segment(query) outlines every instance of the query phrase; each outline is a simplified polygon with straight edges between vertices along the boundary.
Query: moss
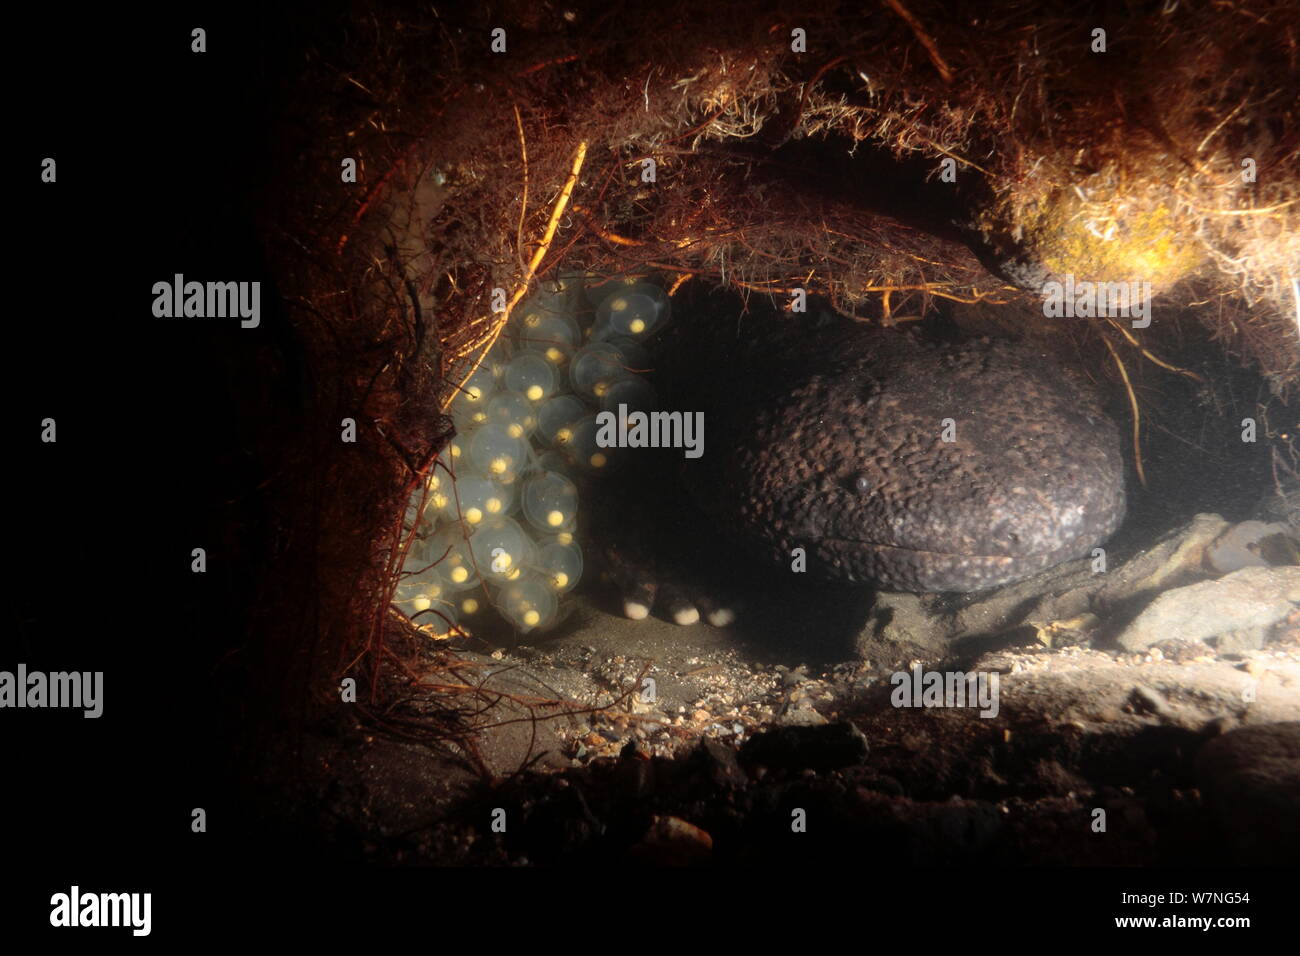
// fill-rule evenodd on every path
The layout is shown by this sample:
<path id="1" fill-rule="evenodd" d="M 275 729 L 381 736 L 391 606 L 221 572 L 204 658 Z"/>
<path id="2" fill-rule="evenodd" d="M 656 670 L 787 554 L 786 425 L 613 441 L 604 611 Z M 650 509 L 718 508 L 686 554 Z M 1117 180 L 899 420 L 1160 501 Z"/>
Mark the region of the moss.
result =
<path id="1" fill-rule="evenodd" d="M 1030 246 L 1053 274 L 1072 274 L 1079 280 L 1102 281 L 1148 281 L 1157 294 L 1197 271 L 1206 260 L 1204 249 L 1181 229 L 1162 198 L 1142 199 L 1140 192 L 1127 195 L 1122 203 L 1098 204 L 1069 199 L 1074 193 L 1060 193 L 1033 225 Z"/>

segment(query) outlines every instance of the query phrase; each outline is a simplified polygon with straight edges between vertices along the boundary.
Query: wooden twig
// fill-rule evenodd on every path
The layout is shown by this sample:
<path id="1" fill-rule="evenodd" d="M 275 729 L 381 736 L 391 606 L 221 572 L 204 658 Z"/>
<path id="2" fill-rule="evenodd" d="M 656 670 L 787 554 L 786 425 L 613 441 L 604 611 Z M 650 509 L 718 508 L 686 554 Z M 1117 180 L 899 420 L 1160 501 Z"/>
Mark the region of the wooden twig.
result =
<path id="1" fill-rule="evenodd" d="M 526 268 L 525 273 L 505 308 L 497 317 L 486 334 L 470 346 L 469 351 L 479 350 L 478 356 L 458 387 L 462 388 L 477 371 L 508 322 L 514 308 L 527 292 L 541 262 L 549 249 L 574 189 L 585 160 L 588 144 L 585 140 L 578 144 L 570 172 L 557 200 L 543 236 Z M 442 411 L 446 411 L 455 396 L 455 391 L 443 402 Z"/>
<path id="2" fill-rule="evenodd" d="M 885 0 L 886 5 L 890 7 L 910 28 L 925 49 L 929 58 L 945 83 L 952 83 L 953 73 L 939 52 L 936 42 L 925 30 L 919 20 L 898 0 Z"/>
<path id="3" fill-rule="evenodd" d="M 1136 337 L 1127 329 L 1112 319 L 1107 318 L 1108 323 L 1125 337 L 1127 341 L 1145 357 L 1154 364 L 1169 371 L 1179 374 L 1199 383 L 1205 380 L 1197 373 L 1173 365 L 1160 359 L 1140 344 Z"/>
<path id="4" fill-rule="evenodd" d="M 523 256 L 523 232 L 527 210 L 529 179 L 528 174 L 528 161 L 525 134 L 523 129 L 521 115 L 517 105 L 514 105 L 514 111 L 520 143 L 522 167 L 522 191 L 520 205 L 520 213 L 517 231 L 517 253 L 521 270 L 525 267 Z"/>
<path id="5" fill-rule="evenodd" d="M 1102 336 L 1102 341 L 1110 352 L 1118 368 L 1129 398 L 1133 416 L 1132 438 L 1136 471 L 1140 482 L 1143 487 L 1147 487 L 1140 446 L 1140 411 L 1137 399 L 1125 367 L 1117 351 L 1106 336 Z"/>

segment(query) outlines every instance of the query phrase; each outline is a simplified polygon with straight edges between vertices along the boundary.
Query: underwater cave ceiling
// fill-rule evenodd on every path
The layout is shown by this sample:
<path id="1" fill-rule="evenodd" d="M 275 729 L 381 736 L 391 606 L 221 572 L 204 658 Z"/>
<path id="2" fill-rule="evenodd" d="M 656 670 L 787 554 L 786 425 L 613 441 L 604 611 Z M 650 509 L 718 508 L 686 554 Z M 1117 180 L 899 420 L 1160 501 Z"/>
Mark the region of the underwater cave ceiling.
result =
<path id="1" fill-rule="evenodd" d="M 462 673 L 517 650 L 535 669 L 507 679 L 512 699 L 587 700 L 637 679 L 644 659 L 677 668 L 662 709 L 621 702 L 622 725 L 566 713 L 552 748 L 582 765 L 634 737 L 647 747 L 685 731 L 743 738 L 772 723 L 817 726 L 851 712 L 882 728 L 871 681 L 918 660 L 977 660 L 1013 685 L 1034 673 L 1052 688 L 1045 712 L 1013 703 L 1011 719 L 1114 728 L 1152 719 L 1196 729 L 1231 709 L 1237 653 L 1276 655 L 1296 669 L 1296 401 L 1300 384 L 1300 11 L 1292 3 L 1063 5 L 887 2 L 857 10 L 833 3 L 525 4 L 356 18 L 343 41 L 320 41 L 291 90 L 282 150 L 284 184 L 264 206 L 294 329 L 312 368 L 313 408 L 356 415 L 360 454 L 338 456 L 323 442 L 278 453 L 331 494 L 309 546 L 325 580 L 311 591 L 329 634 L 280 649 L 290 667 L 334 681 L 348 667 L 388 694 L 416 672 L 468 687 Z M 634 517 L 673 476 L 652 466 L 625 468 L 617 506 L 597 503 L 593 473 L 612 463 L 590 420 L 612 393 L 651 406 L 656 389 L 677 408 L 706 408 L 712 457 L 690 498 L 725 513 L 745 558 L 800 549 L 833 580 L 799 593 L 747 577 L 762 623 L 740 649 L 715 635 L 746 613 L 665 579 L 647 583 L 627 536 L 674 538 L 693 516 Z M 1163 663 L 1171 635 L 1205 648 L 1203 683 L 1155 701 L 1129 699 L 1130 667 Z M 947 421 L 944 401 L 977 435 L 1033 437 L 965 449 L 960 461 L 912 442 L 922 421 Z M 1262 692 L 1259 714 L 1295 721 L 1298 695 L 1280 684 Z M 472 758 L 490 776 L 529 762 L 532 743 Z M 310 184 L 337 183 L 339 155 L 356 159 L 356 186 L 342 192 Z M 813 694 L 789 645 L 826 664 Z M 686 679 L 694 667 L 718 668 L 723 687 Z M 865 465 L 847 466 L 844 448 L 872 449 Z M 495 604 L 501 620 L 477 625 L 480 604 Z M 776 658 L 785 672 L 772 683 L 756 676 Z M 379 648 L 398 649 L 402 674 L 385 665 Z M 429 719 L 428 710 L 403 714 L 406 731 Z M 617 598 L 595 599 L 597 570 Z M 1246 622 L 1230 608 L 1269 608 Z M 554 588 L 530 592 L 536 569 Z M 691 442 L 689 412 L 674 437 Z"/>
<path id="2" fill-rule="evenodd" d="M 467 13 L 373 25 L 350 42 L 347 71 L 323 67 L 334 51 L 321 51 L 304 82 L 329 88 L 331 109 L 303 128 L 319 145 L 300 154 L 302 183 L 316 180 L 333 136 L 358 160 L 363 187 L 342 205 L 294 192 L 287 219 L 342 255 L 328 269 L 360 295 L 387 297 L 394 278 L 416 283 L 422 307 L 436 316 L 443 364 L 481 339 L 493 289 L 515 290 L 565 268 L 610 275 L 656 269 L 787 302 L 793 287 L 824 296 L 842 312 L 882 321 L 926 314 L 936 301 L 1038 304 L 1013 292 L 1052 281 L 1141 283 L 1168 313 L 1186 307 L 1235 356 L 1260 368 L 1278 396 L 1288 396 L 1300 369 L 1294 346 L 1297 245 L 1297 64 L 1287 5 L 1199 8 L 1123 5 L 1096 13 L 1097 27 L 1050 4 L 1020 4 L 1002 20 L 979 5 L 945 5 L 942 12 L 883 7 L 848 14 L 835 4 L 736 9 L 723 5 L 502 8 L 493 15 L 512 25 L 501 54 L 451 55 L 492 24 Z M 568 205 L 535 270 L 525 270 L 574 167 Z M 391 267 L 375 274 L 366 248 L 378 240 Z"/>

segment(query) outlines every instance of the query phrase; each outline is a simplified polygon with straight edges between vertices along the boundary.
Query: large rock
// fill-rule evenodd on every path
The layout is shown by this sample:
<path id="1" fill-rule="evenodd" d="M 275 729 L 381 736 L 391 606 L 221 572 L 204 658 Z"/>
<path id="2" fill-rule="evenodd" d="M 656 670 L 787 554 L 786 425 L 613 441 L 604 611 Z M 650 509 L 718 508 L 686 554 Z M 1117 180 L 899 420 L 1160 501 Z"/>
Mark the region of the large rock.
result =
<path id="1" fill-rule="evenodd" d="M 1232 526 L 1221 534 L 1205 553 L 1208 565 L 1222 575 L 1245 567 L 1278 565 L 1294 563 L 1292 556 L 1300 550 L 1300 542 L 1289 526 L 1280 522 L 1267 523 L 1251 519 Z"/>
<path id="2" fill-rule="evenodd" d="M 1231 537 L 1232 526 L 1216 514 L 1199 514 L 1123 564 L 1104 573 L 1094 573 L 1091 558 L 1067 562 L 1008 586 L 962 596 L 954 601 L 945 596 L 882 592 L 856 643 L 860 657 L 871 659 L 886 657 L 894 650 L 940 654 L 956 641 L 1001 634 L 1029 624 L 1040 632 L 1062 623 L 1079 625 L 1086 631 L 1110 611 L 1144 603 L 1159 592 L 1194 582 L 1215 573 L 1207 555 L 1212 543 L 1221 542 L 1224 560 L 1244 560 L 1235 553 L 1248 547 L 1262 536 L 1253 526 Z"/>
<path id="3" fill-rule="evenodd" d="M 1153 644 L 1166 639 L 1199 641 L 1218 646 L 1221 651 L 1261 647 L 1272 627 L 1288 617 L 1300 603 L 1300 567 L 1248 567 L 1216 580 L 1202 582 L 1163 592 L 1116 638 L 1120 649 L 1138 653 Z"/>
<path id="4" fill-rule="evenodd" d="M 1104 584 L 1095 597 L 1098 609 L 1122 606 L 1146 594 L 1152 594 L 1190 583 L 1208 575 L 1206 556 L 1207 549 L 1231 526 L 1218 514 L 1197 514 L 1185 526 L 1163 537 L 1153 545 L 1107 575 Z"/>

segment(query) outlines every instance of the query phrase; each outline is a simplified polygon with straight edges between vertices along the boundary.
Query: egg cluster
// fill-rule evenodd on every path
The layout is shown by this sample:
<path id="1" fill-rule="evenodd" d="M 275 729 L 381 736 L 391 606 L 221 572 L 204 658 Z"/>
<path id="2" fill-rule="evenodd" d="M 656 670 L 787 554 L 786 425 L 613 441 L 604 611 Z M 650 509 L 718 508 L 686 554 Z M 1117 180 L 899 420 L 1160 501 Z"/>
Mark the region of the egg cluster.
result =
<path id="1" fill-rule="evenodd" d="M 405 524 L 415 532 L 393 603 L 416 623 L 441 637 L 482 618 L 491 607 L 522 633 L 556 622 L 561 598 L 580 581 L 584 560 L 576 538 L 580 486 L 614 466 L 617 450 L 598 446 L 597 411 L 654 410 L 657 402 L 653 387 L 637 373 L 649 366 L 645 343 L 665 326 L 670 316 L 670 299 L 660 286 L 633 278 L 597 281 L 573 274 L 548 283 L 515 310 L 505 331 L 475 369 L 476 357 L 451 370 L 449 379 L 461 385 L 449 408 L 457 433 L 408 504 Z"/>

